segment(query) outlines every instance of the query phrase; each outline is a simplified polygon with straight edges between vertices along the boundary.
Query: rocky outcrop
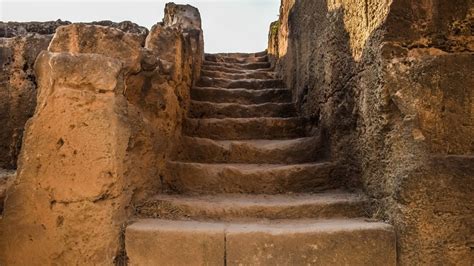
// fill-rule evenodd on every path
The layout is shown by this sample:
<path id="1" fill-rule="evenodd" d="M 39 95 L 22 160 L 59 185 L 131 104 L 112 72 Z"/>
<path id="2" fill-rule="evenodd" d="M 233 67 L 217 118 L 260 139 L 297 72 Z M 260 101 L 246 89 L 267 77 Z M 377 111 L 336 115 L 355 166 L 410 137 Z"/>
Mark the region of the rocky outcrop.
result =
<path id="1" fill-rule="evenodd" d="M 398 238 L 398 263 L 402 265 L 423 264 L 450 264 L 463 265 L 470 260 L 469 240 L 461 235 L 470 235 L 469 220 L 473 215 L 469 198 L 474 185 L 470 176 L 474 175 L 473 162 L 473 91 L 474 79 L 468 68 L 473 63 L 472 10 L 469 1 L 461 0 L 448 3 L 400 1 L 303 1 L 283 0 L 279 22 L 274 24 L 270 34 L 269 51 L 281 76 L 292 89 L 294 98 L 301 113 L 314 117 L 324 134 L 323 141 L 327 142 L 332 157 L 345 158 L 344 165 L 354 174 L 345 178 L 348 186 L 360 185 L 372 197 L 375 217 L 384 219 L 395 225 Z"/>
<path id="2" fill-rule="evenodd" d="M 123 251 L 122 231 L 133 209 L 133 205 L 148 195 L 161 190 L 161 177 L 166 173 L 165 162 L 180 135 L 181 125 L 186 109 L 190 87 L 197 78 L 203 57 L 202 32 L 200 28 L 172 27 L 161 23 L 157 27 L 173 34 L 173 39 L 169 39 L 161 33 L 152 32 L 148 37 L 141 31 L 137 31 L 125 24 L 103 26 L 80 23 L 58 27 L 48 49 L 37 58 L 35 66 L 38 83 L 38 103 L 35 111 L 27 126 L 20 158 L 17 177 L 7 193 L 4 216 L 1 221 L 0 264 L 27 264 L 33 260 L 39 264 L 91 264 L 110 265 L 127 261 Z M 193 18 L 200 20 L 198 12 Z M 194 12 L 198 10 L 183 7 Z"/>

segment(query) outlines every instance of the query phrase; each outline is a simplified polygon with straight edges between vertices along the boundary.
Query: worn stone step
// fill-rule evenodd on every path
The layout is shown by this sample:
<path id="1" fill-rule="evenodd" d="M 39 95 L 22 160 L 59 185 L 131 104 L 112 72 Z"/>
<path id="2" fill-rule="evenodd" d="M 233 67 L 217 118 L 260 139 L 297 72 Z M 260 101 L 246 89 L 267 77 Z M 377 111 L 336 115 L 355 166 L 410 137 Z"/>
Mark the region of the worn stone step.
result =
<path id="1" fill-rule="evenodd" d="M 201 69 L 201 76 L 206 77 L 213 78 L 230 79 L 234 80 L 243 79 L 275 79 L 277 75 L 273 72 L 269 71 L 256 71 L 236 73 L 230 73 L 226 71 L 211 70 L 207 70 L 203 69 L 202 71 Z"/>
<path id="2" fill-rule="evenodd" d="M 214 194 L 223 193 L 274 194 L 292 192 L 313 192 L 322 191 L 334 188 L 338 186 L 339 178 L 336 173 L 334 163 L 326 162 L 288 165 L 278 164 L 210 164 L 169 161 L 168 166 L 169 174 L 163 178 L 163 183 L 166 189 L 173 192 L 182 193 L 196 193 L 201 194 L 214 193 Z"/>
<path id="3" fill-rule="evenodd" d="M 254 89 L 280 88 L 286 88 L 286 86 L 282 80 L 278 79 L 244 79 L 238 80 L 215 78 L 201 77 L 196 86 L 203 87 L 213 87 L 233 89 L 235 88 Z"/>
<path id="4" fill-rule="evenodd" d="M 286 118 L 273 118 L 266 117 L 262 118 L 226 118 L 222 119 L 214 118 L 201 119 L 193 118 L 186 118 L 183 127 L 184 135 L 221 140 L 266 139 L 285 139 L 303 137 L 305 136 L 305 119 L 300 117 Z"/>
<path id="5" fill-rule="evenodd" d="M 232 89 L 200 87 L 196 87 L 191 90 L 191 97 L 193 100 L 213 102 L 220 103 L 228 103 L 251 104 L 258 104 L 270 102 L 279 103 L 288 103 L 292 101 L 292 94 L 290 90 L 286 89 L 265 89 L 259 90 L 237 89 Z"/>
<path id="6" fill-rule="evenodd" d="M 288 164 L 313 162 L 326 157 L 322 142 L 319 137 L 313 137 L 283 140 L 253 140 L 235 141 L 223 140 L 219 141 L 203 138 L 183 137 L 182 141 L 175 156 L 180 161 L 208 163 L 258 163 L 279 164 L 288 163 Z"/>
<path id="7" fill-rule="evenodd" d="M 346 219 L 325 220 L 311 219 L 237 223 L 186 221 L 180 221 L 156 219 L 140 219 L 127 226 L 125 234 L 125 244 L 129 265 L 310 265 L 396 265 L 396 243 L 395 233 L 392 226 L 379 222 L 369 222 L 362 219 Z"/>
<path id="8" fill-rule="evenodd" d="M 269 71 L 271 68 L 271 64 L 268 62 L 263 62 L 243 63 L 242 64 L 236 63 L 215 62 L 209 61 L 204 61 L 203 64 L 205 66 L 219 66 L 232 69 L 254 70 L 268 69 Z"/>
<path id="9" fill-rule="evenodd" d="M 151 218 L 180 219 L 206 220 L 207 219 L 225 221 L 229 221 L 255 219 L 290 219 L 313 218 L 328 218 L 345 217 L 350 218 L 366 216 L 366 209 L 367 199 L 360 194 L 337 191 L 331 191 L 330 193 L 308 194 L 255 195 L 237 194 L 203 195 L 204 196 L 188 195 L 170 195 L 162 194 L 156 196 L 136 207 L 138 217 Z"/>
<path id="10" fill-rule="evenodd" d="M 271 68 L 253 69 L 249 69 L 237 68 L 231 65 L 230 65 L 209 64 L 205 65 L 202 65 L 201 70 L 204 71 L 218 71 L 223 73 L 232 74 L 248 74 L 265 72 L 270 73 L 274 73 L 274 70 Z"/>
<path id="11" fill-rule="evenodd" d="M 246 56 L 226 55 L 206 54 L 205 56 L 205 60 L 207 61 L 216 62 L 233 63 L 242 64 L 246 63 L 263 62 L 268 62 L 268 57 L 267 55 L 259 56 Z"/>
<path id="12" fill-rule="evenodd" d="M 222 53 L 206 54 L 206 56 L 208 55 L 226 57 L 242 58 L 251 57 L 260 57 L 268 55 L 267 51 L 260 51 L 262 52 L 250 53 L 243 53 L 239 52 L 231 53 Z"/>
<path id="13" fill-rule="evenodd" d="M 267 103 L 248 105 L 233 103 L 218 103 L 199 101 L 191 101 L 189 116 L 196 118 L 238 118 L 261 117 L 294 117 L 297 113 L 294 104 L 290 103 Z"/>

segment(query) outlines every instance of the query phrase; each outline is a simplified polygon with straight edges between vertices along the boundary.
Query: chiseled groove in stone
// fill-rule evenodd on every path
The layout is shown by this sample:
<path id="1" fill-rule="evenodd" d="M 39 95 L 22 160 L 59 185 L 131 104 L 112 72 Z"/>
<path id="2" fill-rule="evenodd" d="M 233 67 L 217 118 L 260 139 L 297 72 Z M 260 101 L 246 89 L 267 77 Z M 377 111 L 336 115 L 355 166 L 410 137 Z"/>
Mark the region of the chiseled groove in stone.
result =
<path id="1" fill-rule="evenodd" d="M 235 103 L 216 103 L 201 101 L 191 101 L 189 116 L 195 118 L 240 118 L 263 117 L 292 117 L 296 116 L 296 110 L 294 104 L 290 103 L 267 103 L 247 105 Z"/>
<path id="2" fill-rule="evenodd" d="M 312 137 L 283 140 L 239 140 L 241 141 L 220 140 L 222 141 L 203 138 L 187 137 L 183 137 L 182 146 L 176 157 L 179 161 L 209 163 L 262 163 L 277 164 L 290 163 L 288 164 L 315 162 L 325 157 L 325 153 L 324 148 L 319 137 Z"/>
<path id="3" fill-rule="evenodd" d="M 260 90 L 238 89 L 232 89 L 201 87 L 196 87 L 191 90 L 191 97 L 193 100 L 213 102 L 220 103 L 230 103 L 251 104 L 270 103 L 268 102 L 279 103 L 290 103 L 292 99 L 292 95 L 290 90 L 286 89 L 264 89 Z"/>
<path id="4" fill-rule="evenodd" d="M 305 119 L 299 117 L 287 118 L 229 118 L 219 119 L 215 118 L 199 119 L 187 118 L 184 124 L 184 131 L 185 135 L 222 140 L 265 139 L 285 139 L 301 137 L 305 137 Z"/>
<path id="5" fill-rule="evenodd" d="M 237 194 L 207 195 L 201 196 L 191 195 L 158 195 L 137 207 L 138 217 L 174 219 L 212 220 L 227 221 L 261 219 L 290 219 L 313 218 L 329 218 L 344 217 L 349 218 L 365 216 L 366 198 L 358 194 L 336 191 L 317 194 L 291 194 L 269 195 L 247 195 Z"/>
<path id="6" fill-rule="evenodd" d="M 169 173 L 164 179 L 164 184 L 167 190 L 179 193 L 213 194 L 228 193 L 267 194 L 314 192 L 328 190 L 337 187 L 339 180 L 335 170 L 335 164 L 328 162 L 300 164 L 287 165 L 285 164 L 210 164 L 169 161 L 168 164 Z"/>

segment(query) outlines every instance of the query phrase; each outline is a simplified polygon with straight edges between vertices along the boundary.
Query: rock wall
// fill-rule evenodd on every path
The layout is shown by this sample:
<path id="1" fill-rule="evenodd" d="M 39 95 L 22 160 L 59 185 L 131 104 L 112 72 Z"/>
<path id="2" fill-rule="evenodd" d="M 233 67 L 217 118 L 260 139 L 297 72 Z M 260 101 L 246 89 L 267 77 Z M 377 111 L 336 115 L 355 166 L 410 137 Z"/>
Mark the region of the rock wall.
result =
<path id="1" fill-rule="evenodd" d="M 21 142 L 25 123 L 33 114 L 36 103 L 36 80 L 33 69 L 33 65 L 37 56 L 42 50 L 46 50 L 52 36 L 46 35 L 31 34 L 33 35 L 20 36 L 9 38 L 0 38 L 0 123 L 2 127 L 0 130 L 0 168 L 9 169 L 16 169 L 16 163 L 21 146 Z"/>
<path id="2" fill-rule="evenodd" d="M 303 115 L 311 116 L 324 134 L 330 153 L 349 173 L 344 181 L 349 188 L 360 187 L 372 198 L 374 217 L 386 220 L 395 225 L 398 237 L 398 261 L 400 265 L 424 265 L 443 264 L 468 265 L 471 260 L 470 232 L 473 216 L 473 203 L 470 199 L 474 186 L 474 143 L 474 102 L 474 78 L 469 66 L 473 65 L 474 39 L 472 34 L 473 12 L 472 4 L 468 0 L 415 2 L 402 0 L 386 1 L 352 1 L 348 0 L 326 1 L 282 0 L 279 22 L 274 23 L 269 35 L 269 51 L 279 72 L 294 92 L 293 97 Z"/>
<path id="3" fill-rule="evenodd" d="M 191 6 L 168 4 L 165 9 L 166 19 L 155 25 L 149 34 L 141 31 L 123 30 L 117 27 L 86 24 L 70 24 L 58 28 L 48 48 L 38 56 L 35 65 L 38 88 L 37 105 L 33 116 L 27 124 L 20 157 L 17 177 L 7 193 L 4 216 L 0 221 L 0 265 L 27 264 L 33 260 L 38 264 L 82 264 L 105 265 L 126 263 L 122 231 L 134 210 L 133 205 L 161 190 L 161 176 L 168 174 L 164 164 L 174 151 L 180 138 L 181 122 L 189 104 L 189 89 L 199 77 L 200 68 L 204 55 L 199 11 Z"/>
<path id="4" fill-rule="evenodd" d="M 36 83 L 36 79 L 33 67 L 35 60 L 40 52 L 47 49 L 53 35 L 58 27 L 71 24 L 71 22 L 57 20 L 59 21 L 18 23 L 16 22 L 0 22 L 0 122 L 3 126 L 0 130 L 0 168 L 7 169 L 16 169 L 18 156 L 21 146 L 21 142 L 25 123 L 33 114 L 36 104 L 36 96 L 37 92 Z M 142 37 L 141 41 L 144 43 L 148 30 L 133 23 L 128 21 L 117 23 L 109 21 L 99 21 L 85 24 L 92 25 L 102 25 L 116 28 Z"/>

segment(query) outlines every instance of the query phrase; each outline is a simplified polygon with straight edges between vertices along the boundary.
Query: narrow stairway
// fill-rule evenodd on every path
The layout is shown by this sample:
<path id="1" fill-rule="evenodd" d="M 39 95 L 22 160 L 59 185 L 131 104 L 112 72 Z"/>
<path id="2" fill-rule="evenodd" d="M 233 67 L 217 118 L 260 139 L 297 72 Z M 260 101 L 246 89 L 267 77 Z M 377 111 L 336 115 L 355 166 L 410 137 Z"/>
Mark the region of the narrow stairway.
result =
<path id="1" fill-rule="evenodd" d="M 265 53 L 247 54 L 236 53 L 232 54 L 208 54 L 203 66 L 201 79 L 191 93 L 192 97 L 191 109 L 184 126 L 183 150 L 168 165 L 171 173 L 163 179 L 167 193 L 158 194 L 137 209 L 137 219 L 126 228 L 126 250 L 130 265 L 396 265 L 395 236 L 391 226 L 380 222 L 373 222 L 365 219 L 367 199 L 362 194 L 346 192 L 338 186 L 336 166 L 324 156 L 323 144 L 318 136 L 308 136 L 305 127 L 305 120 L 297 115 L 291 94 L 282 81 L 276 78 Z"/>

